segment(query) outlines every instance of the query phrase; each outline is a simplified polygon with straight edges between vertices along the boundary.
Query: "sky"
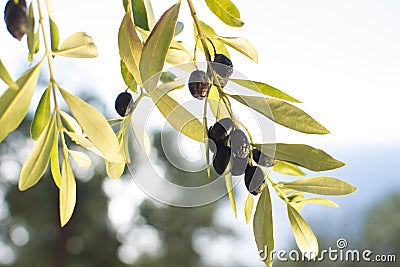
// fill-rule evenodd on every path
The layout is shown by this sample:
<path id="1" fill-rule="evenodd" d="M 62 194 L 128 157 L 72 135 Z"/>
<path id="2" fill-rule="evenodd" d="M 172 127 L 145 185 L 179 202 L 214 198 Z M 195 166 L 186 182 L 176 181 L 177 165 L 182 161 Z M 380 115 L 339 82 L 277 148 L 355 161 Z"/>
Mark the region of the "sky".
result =
<path id="1" fill-rule="evenodd" d="M 399 97 L 400 81 L 400 2 L 396 0 L 302 0 L 281 0 L 277 1 L 235 0 L 245 24 L 243 28 L 230 28 L 218 20 L 207 8 L 204 1 L 194 1 L 199 18 L 212 25 L 220 36 L 238 36 L 247 38 L 259 52 L 259 65 L 236 52 L 231 52 L 234 69 L 252 80 L 264 82 L 278 88 L 302 101 L 299 106 L 329 129 L 332 134 L 321 136 L 300 134 L 279 126 L 275 127 L 275 137 L 278 142 L 306 143 L 332 151 L 333 155 L 348 163 L 348 167 L 334 174 L 362 188 L 364 200 L 374 193 L 363 179 L 368 180 L 378 176 L 387 163 L 384 159 L 389 154 L 393 165 L 400 156 L 392 150 L 386 154 L 389 149 L 400 145 L 400 128 L 397 117 L 400 113 Z M 121 1 L 98 0 L 53 1 L 54 18 L 60 28 L 61 40 L 78 31 L 84 31 L 94 38 L 100 54 L 96 59 L 55 59 L 55 73 L 63 87 L 76 93 L 84 88 L 88 88 L 103 100 L 112 116 L 118 116 L 114 111 L 114 98 L 126 88 L 120 75 L 117 36 L 119 26 L 123 16 Z M 4 24 L 0 22 L 0 58 L 15 78 L 29 65 L 26 61 L 26 38 L 20 43 L 9 36 Z M 188 7 L 183 0 L 179 21 L 185 23 L 185 30 L 176 38 L 193 44 L 193 32 Z M 176 2 L 167 0 L 152 0 L 156 18 Z M 121 197 L 110 204 L 128 210 L 133 202 L 127 202 Z M 115 217 L 123 213 L 110 209 L 110 216 Z M 389 188 L 378 183 L 374 185 L 386 192 Z M 7 87 L 0 81 L 0 94 Z M 3 10 L 6 1 L 0 1 L 0 10 Z M 38 101 L 41 93 L 37 93 L 33 101 Z M 382 159 L 378 161 L 373 160 L 374 155 Z M 120 218 L 120 223 L 130 218 Z M 354 156 L 351 151 L 359 151 Z M 157 127 L 157 121 L 151 127 Z M 392 174 L 393 181 L 397 174 Z M 111 181 L 108 185 L 112 190 Z M 120 187 L 120 183 L 113 186 Z"/>

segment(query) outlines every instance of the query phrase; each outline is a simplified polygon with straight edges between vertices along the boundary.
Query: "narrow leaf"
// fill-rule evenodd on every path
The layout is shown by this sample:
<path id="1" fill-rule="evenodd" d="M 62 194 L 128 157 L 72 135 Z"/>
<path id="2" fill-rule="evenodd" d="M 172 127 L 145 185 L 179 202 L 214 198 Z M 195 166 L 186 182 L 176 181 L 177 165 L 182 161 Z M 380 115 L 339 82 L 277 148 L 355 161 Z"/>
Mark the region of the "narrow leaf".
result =
<path id="1" fill-rule="evenodd" d="M 105 158 L 104 154 L 98 149 L 94 146 L 95 145 L 84 136 L 73 132 L 67 131 L 64 132 L 71 138 L 72 142 L 73 141 L 77 144 L 90 151 L 91 151 L 99 156 L 103 158 Z"/>
<path id="2" fill-rule="evenodd" d="M 132 3 L 132 7 L 134 22 L 137 26 L 145 30 L 149 30 L 147 14 L 146 9 L 144 2 L 144 0 L 132 0 L 131 3 Z"/>
<path id="3" fill-rule="evenodd" d="M 68 151 L 68 152 L 72 157 L 79 167 L 87 168 L 91 166 L 92 162 L 90 158 L 87 154 L 84 153 L 79 151 L 69 150 Z"/>
<path id="4" fill-rule="evenodd" d="M 40 136 L 27 160 L 26 160 L 21 169 L 18 186 L 19 190 L 23 191 L 31 187 L 37 183 L 43 175 L 49 163 L 50 157 L 51 152 L 53 147 L 54 141 L 56 135 L 55 120 L 55 115 L 52 119 L 48 125 L 46 130 Z"/>
<path id="5" fill-rule="evenodd" d="M 214 40 L 218 40 L 225 44 L 229 46 L 246 56 L 252 60 L 256 63 L 258 63 L 258 55 L 257 51 L 254 47 L 247 39 L 240 37 L 224 37 L 216 35 L 217 36 L 210 36 L 210 38 Z"/>
<path id="6" fill-rule="evenodd" d="M 140 85 L 142 84 L 139 68 L 139 64 L 142 52 L 143 46 L 141 41 L 138 36 L 134 25 L 132 19 L 130 10 L 128 10 L 125 15 L 122 21 L 119 29 L 118 38 L 119 54 L 121 59 L 125 64 L 130 74 L 132 74 L 134 80 Z"/>
<path id="7" fill-rule="evenodd" d="M 29 59 L 33 59 L 34 50 L 35 42 L 35 21 L 33 12 L 33 8 L 32 1 L 29 6 L 28 17 L 28 22 L 27 37 L 27 41 L 29 53 Z M 28 60 L 31 61 L 33 60 Z"/>
<path id="8" fill-rule="evenodd" d="M 201 29 L 206 36 L 217 36 L 217 34 L 211 26 L 202 21 L 200 21 L 200 25 Z M 219 53 L 223 54 L 229 58 L 230 56 L 228 51 L 225 46 L 221 41 L 217 40 L 213 40 L 214 45 L 216 49 L 217 53 Z M 195 39 L 197 38 L 198 34 L 195 24 L 193 24 L 194 30 L 194 35 Z M 213 48 L 210 42 L 207 43 L 208 49 L 209 51 L 213 53 Z M 204 50 L 201 44 L 199 47 L 202 52 L 204 53 Z"/>
<path id="9" fill-rule="evenodd" d="M 283 92 L 276 88 L 264 83 L 249 80 L 231 79 L 229 80 L 239 85 L 247 88 L 258 93 L 259 93 L 272 97 L 283 100 L 297 103 L 301 103 L 302 102 L 293 97 Z"/>
<path id="10" fill-rule="evenodd" d="M 229 199 L 233 210 L 234 212 L 235 217 L 237 217 L 236 203 L 235 200 L 234 192 L 232 184 L 232 176 L 231 172 L 230 172 L 225 175 L 225 181 L 228 194 Z"/>
<path id="11" fill-rule="evenodd" d="M 322 195 L 345 195 L 354 193 L 357 189 L 355 187 L 348 183 L 336 178 L 323 176 L 316 177 L 304 178 L 287 183 L 283 183 L 283 186 L 289 188 L 300 191 L 305 192 Z"/>
<path id="12" fill-rule="evenodd" d="M 313 204 L 317 204 L 329 206 L 334 207 L 338 207 L 340 206 L 336 203 L 330 200 L 322 198 L 307 198 L 309 199 L 304 199 L 300 201 L 297 202 L 303 204 L 309 204 L 307 203 Z"/>
<path id="13" fill-rule="evenodd" d="M 0 59 L 0 78 L 11 88 L 15 90 L 18 90 L 18 85 L 11 77 L 6 68 Z"/>
<path id="14" fill-rule="evenodd" d="M 267 184 L 258 201 L 255 212 L 253 222 L 253 227 L 254 235 L 258 250 L 264 252 L 260 255 L 265 259 L 265 264 L 270 267 L 272 266 L 272 260 L 271 253 L 274 249 L 273 221 L 272 206 L 270 194 Z"/>
<path id="15" fill-rule="evenodd" d="M 297 245 L 302 253 L 309 259 L 315 258 L 318 254 L 319 248 L 317 239 L 314 234 L 312 230 L 308 224 L 298 212 L 296 209 L 289 205 L 287 205 L 288 216 L 295 238 Z"/>
<path id="16" fill-rule="evenodd" d="M 77 121 L 71 116 L 67 113 L 63 111 L 60 111 L 61 116 L 68 129 L 73 132 L 79 135 L 83 135 L 83 131 L 81 127 Z"/>
<path id="17" fill-rule="evenodd" d="M 212 85 L 209 92 L 207 99 L 210 109 L 213 114 L 216 118 L 218 120 L 222 119 L 223 118 L 230 117 L 230 114 L 222 98 L 220 98 L 218 90 L 216 86 Z"/>
<path id="18" fill-rule="evenodd" d="M 107 121 L 101 113 L 87 103 L 81 99 L 68 93 L 68 92 L 60 88 L 60 91 L 66 102 L 71 112 L 87 135 L 89 139 L 102 153 L 106 159 L 112 162 L 124 162 L 124 158 L 120 150 L 118 141 L 112 129 L 109 125 Z"/>
<path id="19" fill-rule="evenodd" d="M 50 26 L 51 44 L 51 48 L 53 52 L 58 51 L 59 41 L 59 32 L 57 24 L 54 21 L 50 16 L 49 19 Z"/>
<path id="20" fill-rule="evenodd" d="M 61 45 L 58 51 L 53 51 L 53 55 L 59 55 L 67 57 L 78 58 L 93 58 L 98 56 L 98 52 L 93 40 L 90 36 L 83 32 L 77 32 L 72 35 L 65 40 Z"/>
<path id="21" fill-rule="evenodd" d="M 306 175 L 299 167 L 294 164 L 283 161 L 277 161 L 273 167 L 271 168 L 275 171 L 279 173 L 288 175 L 297 176 L 304 176 Z"/>
<path id="22" fill-rule="evenodd" d="M 221 21 L 230 26 L 236 27 L 240 27 L 244 25 L 243 21 L 240 20 L 240 13 L 237 7 L 229 0 L 205 0 L 207 5 L 209 8 Z"/>
<path id="23" fill-rule="evenodd" d="M 300 132 L 311 134 L 328 134 L 329 132 L 327 129 L 302 110 L 288 103 L 279 100 L 253 96 L 229 95 L 233 98 L 244 105 L 249 107 L 257 111 L 268 118 L 277 123 L 294 130 Z"/>
<path id="24" fill-rule="evenodd" d="M 11 88 L 7 89 L 4 93 L 0 98 L 0 143 L 13 131 L 18 127 L 27 113 L 35 87 L 37 83 L 39 75 L 39 72 L 42 61 L 34 67 L 30 69 L 26 72 L 17 80 L 18 90 Z"/>
<path id="25" fill-rule="evenodd" d="M 71 217 L 73 213 L 75 207 L 76 201 L 76 183 L 73 171 L 70 163 L 67 157 L 66 159 L 63 160 L 62 169 L 62 176 L 60 189 L 59 198 L 60 217 L 61 227 L 63 227 L 67 224 Z"/>
<path id="26" fill-rule="evenodd" d="M 43 131 L 49 123 L 50 119 L 50 88 L 48 87 L 44 92 L 41 98 L 38 106 L 35 113 L 34 118 L 31 125 L 30 131 L 32 139 L 37 140 Z"/>
<path id="27" fill-rule="evenodd" d="M 52 176 L 55 183 L 58 188 L 60 188 L 61 184 L 61 175 L 59 163 L 58 144 L 58 137 L 57 132 L 56 134 L 51 152 L 50 159 L 50 164 Z"/>
<path id="28" fill-rule="evenodd" d="M 250 221 L 253 209 L 253 196 L 249 193 L 246 200 L 244 210 L 246 220 L 246 224 L 248 224 Z"/>
<path id="29" fill-rule="evenodd" d="M 125 168 L 125 163 L 112 163 L 108 161 L 106 161 L 106 172 L 109 177 L 113 179 L 117 179 L 121 177 L 123 175 Z"/>
<path id="30" fill-rule="evenodd" d="M 150 30 L 154 28 L 155 24 L 156 24 L 153 10 L 152 5 L 150 0 L 144 0 L 144 4 L 146 9 L 147 14 L 147 18 L 148 24 Z"/>
<path id="31" fill-rule="evenodd" d="M 179 14 L 180 2 L 178 2 L 164 13 L 153 29 L 144 46 L 139 66 L 141 78 L 147 91 L 150 92 L 156 87 L 160 77 L 172 39 L 174 35 L 178 14 Z"/>
<path id="32" fill-rule="evenodd" d="M 157 107 L 163 115 L 171 125 L 173 127 L 180 132 L 181 132 L 190 138 L 200 142 L 204 139 L 204 131 L 202 123 L 191 113 L 167 94 L 162 92 L 161 90 L 155 89 L 150 95 L 153 101 Z M 167 83 L 163 85 L 167 86 Z M 175 84 L 172 85 L 175 86 Z"/>
<path id="33" fill-rule="evenodd" d="M 137 84 L 133 76 L 129 71 L 127 68 L 126 63 L 125 65 L 124 61 L 120 60 L 120 62 L 121 74 L 125 83 L 128 87 L 129 89 L 135 93 L 137 93 Z"/>
<path id="34" fill-rule="evenodd" d="M 265 154 L 278 160 L 286 161 L 308 169 L 314 171 L 323 171 L 330 170 L 342 167 L 346 164 L 340 161 L 333 158 L 322 150 L 314 148 L 310 146 L 302 144 L 297 144 L 271 143 L 269 144 L 256 144 L 256 147 L 261 150 Z"/>
<path id="35" fill-rule="evenodd" d="M 144 129 L 138 125 L 131 122 L 132 127 L 137 143 L 138 141 L 139 146 L 143 152 L 144 152 L 148 155 L 150 154 L 151 148 L 151 143 L 150 139 L 148 135 Z"/>

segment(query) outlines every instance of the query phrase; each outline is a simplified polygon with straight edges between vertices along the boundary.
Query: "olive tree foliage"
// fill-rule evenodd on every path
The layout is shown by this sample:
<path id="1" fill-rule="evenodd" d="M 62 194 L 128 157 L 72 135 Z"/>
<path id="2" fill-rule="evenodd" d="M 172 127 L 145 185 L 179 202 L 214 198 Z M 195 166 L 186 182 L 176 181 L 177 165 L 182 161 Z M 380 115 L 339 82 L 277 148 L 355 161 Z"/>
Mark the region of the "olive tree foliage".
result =
<path id="1" fill-rule="evenodd" d="M 150 0 L 122 0 L 122 6 L 125 11 L 118 34 L 118 41 L 121 64 L 121 75 L 127 86 L 126 91 L 117 110 L 121 118 L 108 120 L 96 109 L 64 88 L 58 83 L 53 71 L 53 61 L 55 57 L 89 58 L 97 56 L 97 49 L 92 38 L 84 32 L 75 33 L 65 39 L 60 38 L 59 31 L 51 10 L 50 0 L 32 0 L 28 6 L 25 0 L 8 0 L 5 12 L 5 21 L 12 36 L 19 40 L 27 34 L 28 59 L 34 65 L 15 81 L 8 73 L 6 67 L 0 62 L 0 77 L 9 87 L 0 98 L 0 142 L 16 129 L 27 114 L 35 89 L 42 92 L 30 130 L 31 136 L 36 142 L 31 153 L 22 166 L 18 186 L 20 190 L 27 190 L 39 181 L 49 165 L 55 183 L 59 190 L 59 208 L 61 227 L 69 221 L 73 213 L 76 201 L 76 182 L 70 160 L 76 161 L 79 166 L 91 166 L 90 158 L 84 153 L 70 149 L 67 145 L 66 138 L 104 158 L 108 177 L 118 178 L 123 174 L 126 164 L 130 162 L 128 146 L 129 132 L 131 128 L 145 151 L 150 144 L 146 134 L 131 118 L 143 98 L 150 98 L 169 123 L 178 131 L 192 139 L 200 142 L 205 139 L 206 149 L 207 172 L 210 177 L 209 152 L 207 110 L 211 110 L 217 121 L 226 118 L 233 122 L 234 127 L 241 130 L 246 141 L 246 162 L 245 180 L 250 192 L 244 206 L 244 211 L 247 223 L 253 222 L 255 241 L 268 266 L 273 265 L 270 253 L 274 248 L 272 207 L 270 191 L 274 191 L 286 203 L 288 216 L 298 248 L 309 258 L 314 258 L 318 253 L 318 242 L 310 226 L 299 213 L 306 204 L 318 204 L 337 206 L 333 201 L 323 198 L 306 198 L 305 193 L 328 196 L 349 194 L 357 191 L 353 186 L 339 179 L 322 175 L 283 182 L 276 182 L 270 177 L 271 172 L 295 176 L 306 176 L 302 168 L 318 172 L 344 167 L 344 163 L 332 157 L 325 152 L 305 144 L 273 143 L 258 144 L 252 141 L 251 130 L 233 114 L 231 102 L 236 101 L 266 117 L 276 123 L 305 134 L 329 134 L 328 130 L 304 111 L 297 107 L 302 102 L 272 86 L 258 81 L 230 78 L 232 65 L 228 49 L 234 49 L 257 63 L 258 57 L 256 50 L 245 37 L 219 36 L 212 27 L 198 17 L 192 0 L 179 1 L 169 9 L 156 21 L 154 17 Z M 166 62 L 173 65 L 191 63 L 196 70 L 197 51 L 204 54 L 207 61 L 207 73 L 197 70 L 193 76 L 201 76 L 201 80 L 188 85 L 193 96 L 204 102 L 204 116 L 201 121 L 169 94 L 173 91 L 182 88 L 174 74 L 163 70 Z M 228 27 L 241 27 L 244 23 L 240 17 L 240 10 L 229 0 L 207 0 L 195 4 L 205 5 Z M 193 21 L 195 52 L 189 52 L 178 38 L 184 24 L 177 21 L 181 4 L 188 4 Z M 232 173 L 228 163 L 220 170 L 225 178 L 229 198 L 236 215 L 235 195 L 232 186 Z M 50 75 L 47 88 L 36 88 L 41 65 L 47 65 Z M 246 88 L 251 95 L 240 95 L 229 93 L 224 88 L 228 82 Z M 250 190 L 248 185 L 256 175 L 261 181 L 257 190 Z M 226 143 L 234 148 L 233 137 L 226 137 Z M 67 104 L 69 111 L 60 109 L 61 100 Z M 214 63 L 223 63 L 226 69 L 220 71 Z M 269 159 L 268 164 L 261 164 L 260 156 Z M 34 8 L 38 11 L 39 17 L 35 17 Z M 258 199 L 252 196 L 261 193 Z M 116 133 L 111 126 L 118 128 Z"/>

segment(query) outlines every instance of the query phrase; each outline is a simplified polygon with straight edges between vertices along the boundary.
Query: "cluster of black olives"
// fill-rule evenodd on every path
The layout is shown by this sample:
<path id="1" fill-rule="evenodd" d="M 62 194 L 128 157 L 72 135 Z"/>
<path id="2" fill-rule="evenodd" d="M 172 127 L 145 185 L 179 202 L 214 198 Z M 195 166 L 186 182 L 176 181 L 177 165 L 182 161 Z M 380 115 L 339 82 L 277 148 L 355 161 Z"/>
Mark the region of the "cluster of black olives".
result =
<path id="1" fill-rule="evenodd" d="M 18 3 L 15 3 L 14 0 L 9 0 L 5 6 L 4 15 L 4 19 L 6 23 L 8 30 L 15 39 L 21 40 L 24 35 L 26 34 L 28 26 L 27 6 L 25 0 L 19 0 Z"/>
<path id="2" fill-rule="evenodd" d="M 214 153 L 213 165 L 214 169 L 220 176 L 230 172 L 235 176 L 239 176 L 245 174 L 244 178 L 246 187 L 250 193 L 257 195 L 265 188 L 265 174 L 259 166 L 269 167 L 273 165 L 273 159 L 265 155 L 259 150 L 255 148 L 252 150 L 248 139 L 245 133 L 236 127 L 230 118 L 225 118 L 218 121 L 209 129 L 208 134 L 210 140 L 209 145 L 210 150 Z M 250 153 L 252 153 L 252 158 L 256 163 L 255 167 L 250 160 Z"/>
<path id="3" fill-rule="evenodd" d="M 133 104 L 132 100 L 132 96 L 130 93 L 126 92 L 121 92 L 117 97 L 115 103 L 115 108 L 118 114 L 122 117 L 124 117 L 128 115 L 132 110 Z"/>
<path id="4" fill-rule="evenodd" d="M 212 67 L 218 75 L 218 80 L 221 87 L 225 87 L 228 81 L 228 78 L 232 75 L 233 71 L 233 65 L 230 59 L 222 54 L 215 54 L 213 61 L 208 64 L 207 73 L 201 70 L 196 70 L 192 72 L 189 78 L 188 84 L 189 90 L 193 97 L 200 100 L 204 99 L 208 95 L 211 85 L 210 81 L 213 81 L 213 77 L 211 69 Z M 216 85 L 215 81 L 213 85 Z"/>

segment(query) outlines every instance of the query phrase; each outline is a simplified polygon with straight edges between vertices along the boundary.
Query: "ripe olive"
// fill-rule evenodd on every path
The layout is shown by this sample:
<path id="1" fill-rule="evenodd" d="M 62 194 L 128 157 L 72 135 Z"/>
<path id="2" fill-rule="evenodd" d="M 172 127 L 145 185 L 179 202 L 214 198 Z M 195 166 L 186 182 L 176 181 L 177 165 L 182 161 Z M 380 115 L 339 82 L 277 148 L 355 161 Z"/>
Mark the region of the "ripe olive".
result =
<path id="1" fill-rule="evenodd" d="M 248 157 L 244 158 L 236 157 L 238 156 L 233 156 L 232 165 L 232 169 L 231 171 L 232 175 L 237 176 L 239 176 L 245 173 L 246 167 L 248 163 L 249 158 Z"/>
<path id="2" fill-rule="evenodd" d="M 258 195 L 265 187 L 265 177 L 263 172 L 261 168 L 257 166 L 255 166 L 247 165 L 245 172 L 245 176 L 244 178 L 246 187 L 249 192 L 254 195 Z"/>
<path id="3" fill-rule="evenodd" d="M 250 144 L 248 139 L 245 133 L 241 130 L 237 129 L 238 130 L 233 131 L 230 136 L 231 140 L 231 145 L 232 151 L 234 155 L 241 158 L 245 158 L 249 155 L 250 151 Z"/>
<path id="4" fill-rule="evenodd" d="M 227 146 L 222 145 L 218 145 L 217 147 L 217 151 L 214 158 L 213 163 L 214 170 L 215 170 L 217 174 L 221 175 L 225 174 L 231 170 L 231 165 L 232 167 L 231 160 L 231 148 Z"/>
<path id="5" fill-rule="evenodd" d="M 218 75 L 218 80 L 221 87 L 225 87 L 228 81 L 227 77 L 228 78 L 232 75 L 233 71 L 233 65 L 231 60 L 223 54 L 215 54 L 213 62 L 210 63 L 212 67 Z M 210 67 L 211 66 L 208 66 L 207 71 L 207 76 L 211 78 L 213 77 Z M 216 85 L 215 81 L 213 85 Z"/>
<path id="6" fill-rule="evenodd" d="M 20 41 L 27 31 L 28 26 L 27 7 L 25 0 L 19 0 L 17 5 L 13 0 L 9 0 L 5 6 L 4 15 L 4 19 L 6 23 L 8 31 L 10 32 L 13 37 Z"/>
<path id="7" fill-rule="evenodd" d="M 213 141 L 217 143 L 224 142 L 228 136 L 232 131 L 234 129 L 234 125 L 233 121 L 229 118 L 223 118 L 215 123 L 213 127 L 209 129 L 209 136 Z"/>
<path id="8" fill-rule="evenodd" d="M 262 166 L 269 167 L 273 166 L 274 164 L 274 160 L 275 159 L 271 158 L 263 153 L 258 149 L 253 149 L 252 153 L 253 159 L 257 164 Z"/>
<path id="9" fill-rule="evenodd" d="M 210 85 L 209 80 L 204 71 L 198 70 L 194 70 L 190 75 L 188 84 L 189 90 L 193 97 L 200 100 L 204 99 L 207 96 L 210 89 Z"/>
<path id="10" fill-rule="evenodd" d="M 117 97 L 115 103 L 115 108 L 118 114 L 123 117 L 127 115 L 131 112 L 133 106 L 132 97 L 130 93 L 126 92 L 121 92 Z"/>

